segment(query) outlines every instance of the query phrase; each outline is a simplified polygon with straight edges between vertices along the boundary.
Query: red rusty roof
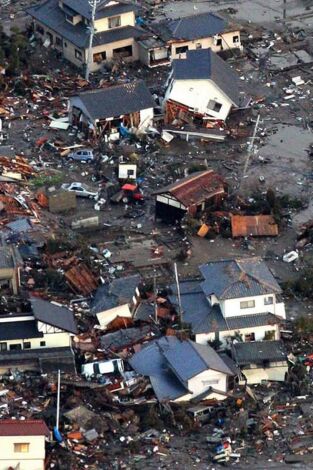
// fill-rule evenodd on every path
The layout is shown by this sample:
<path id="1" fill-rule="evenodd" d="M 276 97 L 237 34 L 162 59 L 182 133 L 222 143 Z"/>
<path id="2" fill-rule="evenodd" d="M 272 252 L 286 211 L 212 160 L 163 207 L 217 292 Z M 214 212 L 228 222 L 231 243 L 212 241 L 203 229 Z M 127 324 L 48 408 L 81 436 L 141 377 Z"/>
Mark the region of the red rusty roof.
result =
<path id="1" fill-rule="evenodd" d="M 215 196 L 225 194 L 225 187 L 226 185 L 221 176 L 220 176 L 211 169 L 193 173 L 187 177 L 180 180 L 172 184 L 155 191 L 154 194 L 170 193 L 173 196 L 186 207 L 193 205 L 197 205 Z"/>
<path id="2" fill-rule="evenodd" d="M 82 294 L 83 295 L 87 295 L 94 291 L 98 286 L 98 282 L 97 280 L 87 266 L 83 264 L 78 265 L 73 267 L 64 273 L 65 277 L 70 286 L 74 291 Z"/>
<path id="3" fill-rule="evenodd" d="M 8 419 L 0 420 L 0 436 L 48 436 L 50 432 L 47 426 L 43 420 L 20 420 Z"/>
<path id="4" fill-rule="evenodd" d="M 273 216 L 269 215 L 243 216 L 239 215 L 232 215 L 231 218 L 232 235 L 235 239 L 236 237 L 259 236 L 278 236 L 278 227 Z"/>

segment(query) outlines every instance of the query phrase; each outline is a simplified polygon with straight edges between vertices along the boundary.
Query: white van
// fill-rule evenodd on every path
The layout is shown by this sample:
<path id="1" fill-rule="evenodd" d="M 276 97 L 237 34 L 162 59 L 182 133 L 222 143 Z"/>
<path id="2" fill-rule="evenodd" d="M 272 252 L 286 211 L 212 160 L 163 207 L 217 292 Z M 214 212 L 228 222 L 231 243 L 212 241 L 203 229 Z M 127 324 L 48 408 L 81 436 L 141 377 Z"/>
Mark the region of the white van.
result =
<path id="1" fill-rule="evenodd" d="M 84 375 L 86 379 L 90 379 L 91 377 L 95 377 L 99 375 L 108 374 L 119 374 L 123 375 L 124 369 L 124 364 L 122 359 L 115 359 L 107 361 L 99 361 L 91 363 L 87 363 L 82 365 L 82 375 Z"/>

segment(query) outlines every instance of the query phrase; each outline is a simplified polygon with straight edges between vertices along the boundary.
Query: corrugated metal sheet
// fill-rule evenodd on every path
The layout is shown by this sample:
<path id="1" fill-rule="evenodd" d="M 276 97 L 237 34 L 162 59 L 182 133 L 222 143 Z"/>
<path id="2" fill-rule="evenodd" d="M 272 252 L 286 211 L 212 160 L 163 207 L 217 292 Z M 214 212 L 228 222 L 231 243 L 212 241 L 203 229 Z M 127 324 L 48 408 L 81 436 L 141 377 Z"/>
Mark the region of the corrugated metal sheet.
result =
<path id="1" fill-rule="evenodd" d="M 232 235 L 235 239 L 236 237 L 259 236 L 278 236 L 278 227 L 273 216 L 269 215 L 243 216 L 239 215 L 232 215 L 231 218 Z"/>
<path id="2" fill-rule="evenodd" d="M 223 196 L 225 193 L 225 184 L 221 176 L 220 176 L 211 169 L 204 171 L 196 172 L 189 176 L 180 180 L 173 184 L 160 189 L 153 194 L 169 193 L 173 196 L 186 207 L 200 204 L 205 201 L 218 195 Z"/>

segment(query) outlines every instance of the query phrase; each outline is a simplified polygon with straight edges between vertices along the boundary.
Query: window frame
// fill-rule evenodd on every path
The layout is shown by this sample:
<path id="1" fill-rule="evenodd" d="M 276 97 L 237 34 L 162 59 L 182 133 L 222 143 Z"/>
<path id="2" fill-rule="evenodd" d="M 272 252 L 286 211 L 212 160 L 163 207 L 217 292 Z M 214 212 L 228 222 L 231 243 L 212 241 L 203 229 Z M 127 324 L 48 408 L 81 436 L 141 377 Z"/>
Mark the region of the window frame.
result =
<path id="1" fill-rule="evenodd" d="M 175 55 L 185 54 L 189 50 L 189 46 L 187 45 L 183 46 L 181 46 L 175 47 Z"/>
<path id="2" fill-rule="evenodd" d="M 76 49 L 75 50 L 75 58 L 78 60 L 83 61 L 83 55 L 81 51 L 82 50 Z"/>
<path id="3" fill-rule="evenodd" d="M 20 442 L 22 443 L 14 443 L 14 453 L 29 453 L 29 451 L 30 443 Z M 21 449 L 22 450 L 17 450 L 17 449 Z M 22 446 L 26 446 L 25 448 Z"/>
<path id="4" fill-rule="evenodd" d="M 40 341 L 40 347 L 45 347 L 46 345 L 46 341 Z"/>
<path id="5" fill-rule="evenodd" d="M 240 309 L 256 308 L 255 307 L 255 300 L 247 300 L 243 301 L 240 301 Z M 251 304 L 253 305 L 250 305 Z"/>
<path id="6" fill-rule="evenodd" d="M 108 20 L 108 29 L 114 29 L 120 27 L 121 27 L 121 15 L 114 15 L 116 16 L 109 17 Z M 114 20 L 118 20 L 116 25 L 112 25 L 112 22 L 116 21 Z"/>
<path id="7" fill-rule="evenodd" d="M 273 296 L 266 296 L 268 297 L 264 297 L 264 304 L 265 306 L 269 305 L 273 305 L 274 304 L 274 300 Z"/>

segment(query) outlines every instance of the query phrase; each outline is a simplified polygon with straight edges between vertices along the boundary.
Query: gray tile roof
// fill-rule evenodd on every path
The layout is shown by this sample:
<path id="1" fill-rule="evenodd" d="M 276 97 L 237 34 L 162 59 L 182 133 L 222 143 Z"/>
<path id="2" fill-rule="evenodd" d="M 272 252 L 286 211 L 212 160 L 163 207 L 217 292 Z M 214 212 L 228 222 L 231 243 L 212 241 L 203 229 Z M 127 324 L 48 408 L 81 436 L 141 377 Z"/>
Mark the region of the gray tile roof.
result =
<path id="1" fill-rule="evenodd" d="M 4 247 L 0 247 L 0 269 L 12 269 L 14 266 L 14 261 L 12 255 L 12 253 L 10 247 L 6 246 Z"/>
<path id="2" fill-rule="evenodd" d="M 73 97 L 73 103 L 75 100 L 75 106 L 79 106 L 79 100 L 84 108 L 92 120 L 110 118 L 139 111 L 145 109 L 152 108 L 156 105 L 151 94 L 143 81 L 140 80 L 107 88 L 98 89 L 79 94 L 78 97 Z"/>
<path id="3" fill-rule="evenodd" d="M 0 322 L 0 341 L 17 340 L 19 339 L 22 340 L 34 338 L 38 338 L 43 337 L 43 333 L 39 332 L 37 326 L 37 322 L 34 320 L 27 320 L 23 321 Z"/>
<path id="4" fill-rule="evenodd" d="M 64 13 L 58 4 L 58 0 L 47 0 L 46 2 L 34 6 L 27 9 L 27 13 L 33 17 L 37 21 L 50 28 L 65 39 L 69 41 L 79 48 L 88 48 L 89 32 L 86 25 L 82 23 L 75 25 L 73 25 L 66 21 Z M 127 26 L 114 29 L 104 32 L 99 32 L 94 35 L 93 46 L 98 46 L 129 38 L 142 36 L 143 32 L 140 28 L 131 26 Z M 126 12 L 128 10 L 129 4 L 127 6 Z M 86 3 L 89 7 L 87 0 Z"/>
<path id="5" fill-rule="evenodd" d="M 140 351 L 132 356 L 129 360 L 130 364 L 137 373 L 145 376 L 149 376 L 154 391 L 159 401 L 168 400 L 174 400 L 188 393 L 188 391 L 185 387 L 169 369 L 166 364 L 166 362 L 158 343 L 163 340 L 162 338 L 160 341 L 154 341 L 150 343 Z"/>
<path id="6" fill-rule="evenodd" d="M 23 232 L 27 232 L 31 230 L 32 230 L 32 226 L 28 218 L 19 218 L 9 223 L 5 226 L 14 232 L 19 232 L 17 233 Z"/>
<path id="7" fill-rule="evenodd" d="M 185 59 L 174 59 L 172 64 L 173 70 L 173 78 L 176 80 L 212 80 L 217 86 L 236 106 L 240 106 L 239 80 L 237 75 L 229 65 L 215 53 L 210 49 L 202 49 L 198 50 L 188 50 Z"/>
<path id="8" fill-rule="evenodd" d="M 253 256 L 252 258 L 214 261 L 204 264 L 199 267 L 200 271 L 205 280 L 200 284 L 206 296 L 213 294 L 220 300 L 270 294 L 277 293 L 281 293 L 281 289 L 274 277 L 265 263 L 262 259 Z"/>
<path id="9" fill-rule="evenodd" d="M 77 332 L 77 328 L 73 313 L 68 309 L 64 307 L 61 307 L 39 298 L 31 297 L 31 304 L 34 315 L 37 320 L 74 334 L 78 333 Z"/>
<path id="10" fill-rule="evenodd" d="M 129 303 L 135 294 L 135 290 L 139 285 L 141 281 L 141 275 L 133 275 L 113 280 L 110 284 L 105 284 L 99 287 L 96 292 L 91 304 L 91 310 L 92 314 L 96 315 L 96 314 L 116 307 L 120 305 Z"/>
<path id="11" fill-rule="evenodd" d="M 152 30 L 165 41 L 174 40 L 194 40 L 202 38 L 211 37 L 224 31 L 225 29 L 225 21 L 217 15 L 207 12 L 181 18 L 164 20 L 158 23 L 151 23 Z"/>
<path id="12" fill-rule="evenodd" d="M 137 6 L 130 3 L 118 2 L 116 5 L 106 6 L 111 0 L 101 0 L 97 6 L 95 18 L 99 19 L 116 15 L 131 11 L 135 11 L 139 8 Z M 88 0 L 63 0 L 65 6 L 78 13 L 82 16 L 90 20 L 91 18 L 91 8 Z"/>
<path id="13" fill-rule="evenodd" d="M 160 346 L 165 357 L 170 367 L 178 378 L 184 383 L 188 383 L 188 380 L 206 370 L 210 369 L 230 375 L 232 375 L 230 370 L 216 352 L 216 351 L 209 346 L 198 344 L 189 340 L 185 341 L 181 341 L 174 337 L 164 337 L 168 340 L 167 343 L 163 342 Z"/>
<path id="14" fill-rule="evenodd" d="M 282 341 L 259 341 L 257 342 L 233 343 L 232 348 L 232 354 L 233 358 L 238 365 L 241 366 L 252 364 L 261 364 L 265 361 L 280 361 L 287 360 L 287 354 L 286 350 Z"/>
<path id="15" fill-rule="evenodd" d="M 121 329 L 112 333 L 108 333 L 100 338 L 101 349 L 117 351 L 130 346 L 144 340 L 147 336 L 151 336 L 151 327 L 147 325 L 140 328 L 131 328 Z"/>

